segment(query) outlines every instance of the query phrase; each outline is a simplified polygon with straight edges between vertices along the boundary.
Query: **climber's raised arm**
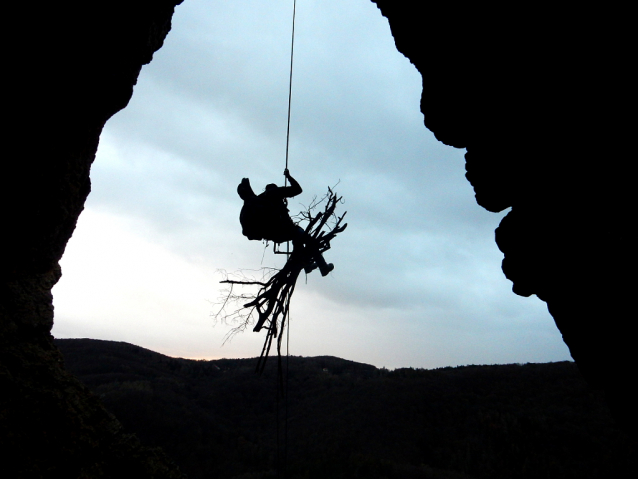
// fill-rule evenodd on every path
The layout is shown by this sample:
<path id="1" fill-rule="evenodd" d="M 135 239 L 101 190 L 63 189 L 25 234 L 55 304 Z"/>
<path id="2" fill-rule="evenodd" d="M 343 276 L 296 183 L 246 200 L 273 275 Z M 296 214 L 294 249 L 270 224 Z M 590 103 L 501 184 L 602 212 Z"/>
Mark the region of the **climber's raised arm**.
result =
<path id="1" fill-rule="evenodd" d="M 302 193 L 302 189 L 298 182 L 291 176 L 288 169 L 284 169 L 284 175 L 288 180 L 290 182 L 290 186 L 284 187 L 282 192 L 286 198 L 297 196 Z"/>

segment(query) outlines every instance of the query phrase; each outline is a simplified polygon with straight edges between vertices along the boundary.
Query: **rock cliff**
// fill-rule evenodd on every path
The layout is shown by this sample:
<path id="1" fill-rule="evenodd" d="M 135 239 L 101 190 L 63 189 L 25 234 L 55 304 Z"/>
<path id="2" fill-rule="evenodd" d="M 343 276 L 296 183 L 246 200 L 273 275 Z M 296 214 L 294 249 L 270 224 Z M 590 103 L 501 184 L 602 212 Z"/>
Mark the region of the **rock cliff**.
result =
<path id="1" fill-rule="evenodd" d="M 51 289 L 61 276 L 58 264 L 90 190 L 89 173 L 104 122 L 128 103 L 142 65 L 151 61 L 153 53 L 160 48 L 169 29 L 176 0 L 118 0 L 83 2 L 73 0 L 64 2 L 15 2 L 5 9 L 7 37 L 5 71 L 9 81 L 5 91 L 10 134 L 5 135 L 5 156 L 0 177 L 3 211 L 3 260 L 0 265 L 0 444 L 6 470 L 14 470 L 19 477 L 183 477 L 179 471 L 161 452 L 142 447 L 134 437 L 123 433 L 117 420 L 109 414 L 82 384 L 64 370 L 61 355 L 52 342 L 53 311 Z"/>
<path id="2" fill-rule="evenodd" d="M 497 8 L 478 3 L 462 9 L 451 2 L 421 3 L 375 0 L 389 21 L 397 47 L 419 69 L 423 78 L 422 109 L 426 125 L 444 144 L 467 148 L 467 178 L 474 187 L 478 204 L 493 212 L 511 208 L 496 232 L 496 242 L 504 254 L 503 269 L 517 295 L 538 295 L 547 305 L 582 372 L 591 383 L 604 389 L 619 422 L 635 432 L 636 422 L 631 389 L 636 360 L 632 352 L 636 329 L 630 303 L 633 283 L 627 279 L 636 262 L 629 233 L 632 173 L 629 169 L 633 78 L 629 12 L 581 6 L 576 10 L 525 4 Z M 105 121 L 128 103 L 142 65 L 148 63 L 165 38 L 177 0 L 69 0 L 65 2 L 14 2 L 6 8 L 5 100 L 8 126 L 1 180 L 4 257 L 0 269 L 0 448 L 25 477 L 123 477 L 123 471 L 134 471 L 137 477 L 180 477 L 179 471 L 160 452 L 144 449 L 135 439 L 122 433 L 119 424 L 80 383 L 67 373 L 50 334 L 53 320 L 51 289 L 61 275 L 58 264 L 90 190 L 89 171 Z"/>
<path id="3" fill-rule="evenodd" d="M 631 35 L 630 13 L 614 8 L 496 4 L 433 2 L 418 6 L 389 0 L 373 0 L 388 19 L 397 48 L 418 68 L 424 80 L 421 107 L 426 125 L 442 143 L 466 150 L 466 177 L 474 188 L 477 204 L 494 213 L 511 208 L 496 231 L 496 243 L 504 254 L 502 267 L 516 294 L 527 296 L 534 294 L 545 301 L 575 361 L 590 384 L 604 389 L 618 422 L 635 431 L 636 417 L 632 384 L 636 368 L 635 347 L 636 327 L 631 308 L 633 284 L 629 277 L 635 266 L 635 255 L 629 232 L 633 175 L 630 170 L 632 123 L 629 119 L 634 108 Z"/>

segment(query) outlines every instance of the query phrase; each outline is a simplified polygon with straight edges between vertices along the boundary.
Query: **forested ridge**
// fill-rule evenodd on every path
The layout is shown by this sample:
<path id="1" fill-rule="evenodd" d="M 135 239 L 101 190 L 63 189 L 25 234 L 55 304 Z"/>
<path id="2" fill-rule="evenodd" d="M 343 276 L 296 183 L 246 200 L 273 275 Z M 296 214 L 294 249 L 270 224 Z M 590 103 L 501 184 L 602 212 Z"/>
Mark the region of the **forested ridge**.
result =
<path id="1" fill-rule="evenodd" d="M 588 478 L 631 477 L 636 469 L 636 444 L 615 426 L 601 393 L 588 387 L 573 362 L 514 365 L 471 366 L 430 370 L 406 368 L 390 371 L 336 357 L 289 357 L 287 468 L 289 478 Z M 65 359 L 66 367 L 98 395 L 110 411 L 147 445 L 162 447 L 190 478 L 248 478 L 276 477 L 276 358 L 270 359 L 262 376 L 254 373 L 257 358 L 202 361 L 173 358 L 127 343 L 84 339 L 55 340 Z M 283 423 L 280 429 L 280 457 L 284 457 Z M 280 420 L 285 416 L 284 401 L 280 399 Z"/>

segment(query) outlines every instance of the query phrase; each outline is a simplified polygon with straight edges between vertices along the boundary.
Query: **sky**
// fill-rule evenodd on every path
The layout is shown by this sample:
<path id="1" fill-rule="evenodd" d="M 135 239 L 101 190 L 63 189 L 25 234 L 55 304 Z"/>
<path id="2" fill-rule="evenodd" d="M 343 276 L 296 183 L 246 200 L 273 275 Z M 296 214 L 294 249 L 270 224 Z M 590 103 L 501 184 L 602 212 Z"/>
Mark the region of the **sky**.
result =
<path id="1" fill-rule="evenodd" d="M 472 187 L 464 176 L 464 151 L 443 145 L 424 126 L 420 110 L 421 74 L 396 50 L 387 21 L 369 0 L 299 0 L 297 6 L 291 116 L 289 170 L 305 191 L 288 204 L 293 214 L 332 187 L 344 199 L 337 212 L 347 211 L 348 228 L 335 239 L 325 258 L 336 267 L 326 278 L 316 272 L 300 276 L 291 306 L 290 354 L 297 356 L 330 355 L 391 369 L 402 367 L 431 368 L 462 365 L 561 361 L 571 359 L 546 305 L 534 296 L 525 298 L 514 295 L 500 268 L 502 256 L 494 241 L 494 230 L 506 212 L 491 214 L 476 204 Z M 91 172 L 92 190 L 61 262 L 63 276 L 53 290 L 55 312 L 54 337 L 89 338 L 129 342 L 170 356 L 201 359 L 254 357 L 259 355 L 265 334 L 247 330 L 224 342 L 233 325 L 214 319 L 223 295 L 223 271 L 260 274 L 261 267 L 281 267 L 285 257 L 242 235 L 238 218 L 242 203 L 235 190 L 242 178 L 248 176 L 257 194 L 269 183 L 284 184 L 292 0 L 187 0 L 175 10 L 172 29 L 151 63 L 143 67 L 129 105 L 106 123 Z"/>

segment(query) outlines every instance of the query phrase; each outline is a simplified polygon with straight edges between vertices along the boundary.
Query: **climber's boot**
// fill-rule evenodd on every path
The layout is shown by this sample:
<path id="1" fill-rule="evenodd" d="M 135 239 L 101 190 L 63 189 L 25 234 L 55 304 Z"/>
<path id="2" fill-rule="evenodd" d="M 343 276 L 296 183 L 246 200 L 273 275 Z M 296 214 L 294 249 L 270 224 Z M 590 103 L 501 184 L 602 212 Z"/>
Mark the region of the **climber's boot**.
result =
<path id="1" fill-rule="evenodd" d="M 334 271 L 334 264 L 330 263 L 323 266 L 320 265 L 319 268 L 321 273 L 324 277 L 329 274 L 333 269 Z"/>

